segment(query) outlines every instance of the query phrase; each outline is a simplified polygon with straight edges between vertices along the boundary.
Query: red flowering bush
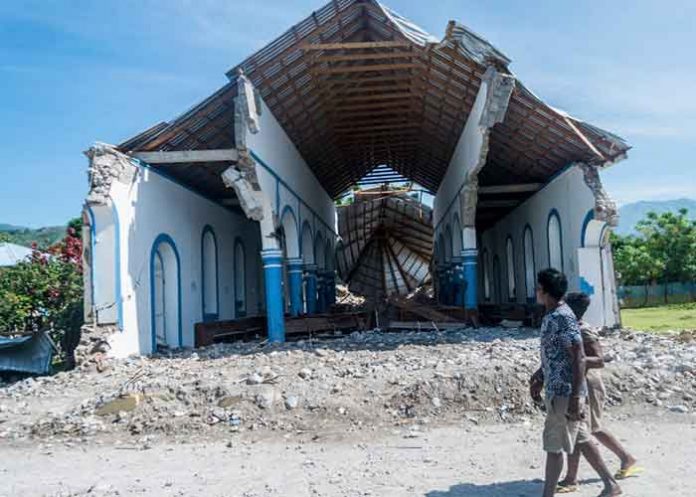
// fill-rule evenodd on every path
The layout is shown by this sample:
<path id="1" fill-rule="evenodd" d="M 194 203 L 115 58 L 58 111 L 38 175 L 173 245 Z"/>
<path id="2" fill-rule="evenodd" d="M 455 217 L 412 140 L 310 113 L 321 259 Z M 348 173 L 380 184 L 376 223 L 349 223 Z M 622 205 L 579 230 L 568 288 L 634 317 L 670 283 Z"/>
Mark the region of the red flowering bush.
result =
<path id="1" fill-rule="evenodd" d="M 12 334 L 35 330 L 50 329 L 59 343 L 65 331 L 78 330 L 82 323 L 82 300 L 83 296 L 81 223 L 77 220 L 70 223 L 63 240 L 52 246 L 45 252 L 39 251 L 36 244 L 32 244 L 33 253 L 29 259 L 14 266 L 0 269 L 0 334 Z"/>

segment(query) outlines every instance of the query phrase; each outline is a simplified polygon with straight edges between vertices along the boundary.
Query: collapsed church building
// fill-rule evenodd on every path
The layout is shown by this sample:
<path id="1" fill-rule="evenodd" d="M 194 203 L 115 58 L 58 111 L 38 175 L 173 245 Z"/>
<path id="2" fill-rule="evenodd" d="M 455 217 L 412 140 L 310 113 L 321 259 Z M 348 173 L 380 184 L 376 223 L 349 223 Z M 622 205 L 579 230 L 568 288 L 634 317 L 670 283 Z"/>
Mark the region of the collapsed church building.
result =
<path id="1" fill-rule="evenodd" d="M 629 147 L 621 138 L 551 107 L 527 89 L 511 71 L 508 57 L 462 24 L 450 22 L 442 39 L 435 38 L 376 0 L 334 0 L 226 73 L 229 83 L 175 120 L 160 123 L 117 146 L 98 143 L 88 150 L 90 188 L 85 205 L 85 306 L 88 323 L 114 329 L 109 339 L 113 354 L 151 353 L 161 346 L 193 346 L 196 323 L 231 322 L 256 316 L 263 320 L 270 341 L 283 341 L 288 317 L 326 313 L 333 305 L 338 277 L 356 279 L 367 260 L 393 259 L 409 266 L 390 282 L 382 270 L 383 291 L 432 280 L 441 303 L 462 308 L 471 316 L 487 305 L 526 304 L 535 298 L 535 272 L 550 265 L 568 274 L 571 289 L 588 291 L 594 299 L 586 317 L 593 325 L 616 325 L 619 318 L 608 233 L 617 222 L 615 206 L 600 183 L 599 171 L 625 157 Z M 389 168 L 435 196 L 418 244 L 396 228 L 398 216 L 383 226 L 380 245 L 339 238 L 335 201 L 376 168 Z M 358 213 L 347 217 L 368 224 Z"/>

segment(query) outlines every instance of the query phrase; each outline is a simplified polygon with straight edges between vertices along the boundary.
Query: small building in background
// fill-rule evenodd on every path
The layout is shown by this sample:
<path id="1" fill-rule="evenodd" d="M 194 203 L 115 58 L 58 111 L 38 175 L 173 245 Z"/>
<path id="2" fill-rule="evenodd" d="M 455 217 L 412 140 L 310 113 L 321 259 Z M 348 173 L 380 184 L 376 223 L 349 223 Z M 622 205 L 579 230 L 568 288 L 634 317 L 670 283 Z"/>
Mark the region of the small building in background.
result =
<path id="1" fill-rule="evenodd" d="M 25 261 L 32 256 L 32 249 L 27 247 L 7 242 L 0 243 L 0 267 L 13 266 L 20 262 Z"/>

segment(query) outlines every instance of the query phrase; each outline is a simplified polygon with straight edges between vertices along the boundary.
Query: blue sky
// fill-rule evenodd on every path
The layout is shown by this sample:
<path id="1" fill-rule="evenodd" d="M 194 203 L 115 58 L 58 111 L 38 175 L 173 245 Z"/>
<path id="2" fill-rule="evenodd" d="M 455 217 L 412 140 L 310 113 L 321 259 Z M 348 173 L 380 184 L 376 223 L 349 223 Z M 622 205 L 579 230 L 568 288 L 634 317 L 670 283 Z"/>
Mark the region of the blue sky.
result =
<path id="1" fill-rule="evenodd" d="M 320 0 L 267 0 L 251 2 L 228 0 L 5 0 L 0 3 L 0 222 L 32 226 L 60 224 L 79 214 L 86 187 L 86 159 L 81 153 L 94 141 L 118 142 L 161 120 L 169 120 L 225 83 L 224 72 L 324 3 Z M 384 3 L 440 38 L 449 19 L 456 19 L 482 34 L 514 60 L 510 68 L 534 91 L 552 105 L 622 135 L 634 146 L 628 160 L 615 165 L 603 175 L 608 190 L 621 204 L 642 199 L 696 198 L 696 99 L 692 93 L 696 85 L 696 3 L 691 0 L 591 0 L 577 1 L 455 0 L 389 0 Z"/>

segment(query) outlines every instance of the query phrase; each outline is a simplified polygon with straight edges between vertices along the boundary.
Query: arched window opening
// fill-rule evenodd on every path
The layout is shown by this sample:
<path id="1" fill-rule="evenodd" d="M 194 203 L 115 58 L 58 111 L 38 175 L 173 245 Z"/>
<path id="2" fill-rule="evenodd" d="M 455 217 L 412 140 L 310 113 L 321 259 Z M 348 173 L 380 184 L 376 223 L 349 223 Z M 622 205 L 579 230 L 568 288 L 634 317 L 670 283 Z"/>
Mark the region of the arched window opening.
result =
<path id="1" fill-rule="evenodd" d="M 304 222 L 302 233 L 302 256 L 304 264 L 313 264 L 315 259 L 314 258 L 314 247 L 312 234 L 310 226 L 308 222 Z"/>
<path id="2" fill-rule="evenodd" d="M 535 298 L 536 278 L 536 273 L 534 259 L 534 248 L 533 235 L 530 226 L 527 226 L 524 231 L 523 242 L 525 266 L 525 278 L 526 294 L 527 300 L 533 302 Z"/>
<path id="3" fill-rule="evenodd" d="M 514 249 L 512 239 L 508 236 L 506 243 L 506 256 L 507 276 L 507 280 L 508 300 L 512 302 L 516 297 L 516 290 L 515 267 Z"/>
<path id="4" fill-rule="evenodd" d="M 500 261 L 498 255 L 493 256 L 493 294 L 494 302 L 499 304 L 502 303 L 502 276 L 500 266 Z"/>
<path id="5" fill-rule="evenodd" d="M 452 241 L 452 231 L 450 226 L 448 225 L 445 230 L 445 246 L 444 244 L 445 252 L 445 263 L 450 263 L 452 260 L 452 248 L 453 250 Z"/>
<path id="6" fill-rule="evenodd" d="M 218 283 L 219 279 L 218 274 L 218 258 L 217 241 L 214 233 L 211 227 L 206 226 L 203 231 L 201 249 L 201 258 L 202 282 L 201 284 L 203 321 L 213 321 L 218 319 L 219 312 L 218 309 L 219 302 Z"/>
<path id="7" fill-rule="evenodd" d="M 482 255 L 483 275 L 484 297 L 485 301 L 490 301 L 491 297 L 491 284 L 490 271 L 488 251 L 484 250 Z"/>
<path id="8" fill-rule="evenodd" d="M 548 237 L 548 252 L 549 266 L 563 272 L 562 230 L 560 219 L 558 212 L 554 209 L 549 215 L 547 231 Z"/>
<path id="9" fill-rule="evenodd" d="M 159 346 L 173 347 L 182 346 L 181 304 L 180 258 L 173 240 L 167 235 L 162 234 L 156 239 L 153 245 L 150 258 L 151 308 L 152 348 L 154 353 Z"/>
<path id="10" fill-rule="evenodd" d="M 453 246 L 453 256 L 457 257 L 461 256 L 463 245 L 463 235 L 459 218 L 456 214 L 455 216 L 453 226 L 452 236 Z"/>
<path id="11" fill-rule="evenodd" d="M 235 242 L 234 255 L 234 287 L 235 309 L 235 317 L 245 317 L 247 312 L 246 281 L 246 270 L 245 251 L 244 246 L 241 240 L 237 239 Z"/>

